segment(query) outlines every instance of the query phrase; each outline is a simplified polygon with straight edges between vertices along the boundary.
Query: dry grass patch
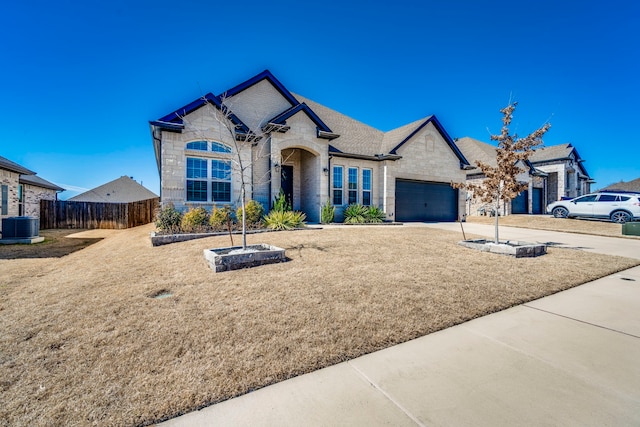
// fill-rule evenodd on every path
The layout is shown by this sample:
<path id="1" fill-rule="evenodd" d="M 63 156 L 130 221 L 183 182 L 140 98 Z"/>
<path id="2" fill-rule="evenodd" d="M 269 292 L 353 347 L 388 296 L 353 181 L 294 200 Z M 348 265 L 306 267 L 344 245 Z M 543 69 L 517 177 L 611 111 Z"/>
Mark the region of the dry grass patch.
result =
<path id="1" fill-rule="evenodd" d="M 638 236 L 630 236 L 622 234 L 622 225 L 606 221 L 586 219 L 555 218 L 550 216 L 538 215 L 509 215 L 499 218 L 499 225 L 504 226 L 526 228 L 583 234 L 598 235 L 603 236 L 640 239 Z M 469 216 L 465 219 L 471 223 L 489 224 L 494 225 L 495 218 L 486 216 Z"/>
<path id="2" fill-rule="evenodd" d="M 37 258 L 58 258 L 82 249 L 103 239 L 87 232 L 82 233 L 76 237 L 74 236 L 79 230 L 53 229 L 51 230 L 41 230 L 38 234 L 46 239 L 43 242 L 35 244 L 24 244 L 0 245 L 0 259 Z"/>
<path id="3" fill-rule="evenodd" d="M 1 260 L 0 293 L 0 390 L 2 397 L 0 419 L 11 425 L 139 425 L 161 420 L 289 378 L 424 335 L 473 318 L 562 290 L 638 264 L 635 260 L 564 249 L 549 249 L 549 255 L 533 259 L 518 259 L 487 253 L 481 254 L 456 245 L 460 234 L 427 228 L 384 227 L 348 228 L 271 233 L 248 236 L 249 243 L 267 243 L 286 248 L 290 262 L 216 274 L 205 264 L 202 249 L 229 245 L 228 237 L 214 237 L 152 248 L 149 241 L 150 226 L 115 232 L 102 241 L 62 258 Z M 174 295 L 162 299 L 152 298 L 165 291 Z"/>

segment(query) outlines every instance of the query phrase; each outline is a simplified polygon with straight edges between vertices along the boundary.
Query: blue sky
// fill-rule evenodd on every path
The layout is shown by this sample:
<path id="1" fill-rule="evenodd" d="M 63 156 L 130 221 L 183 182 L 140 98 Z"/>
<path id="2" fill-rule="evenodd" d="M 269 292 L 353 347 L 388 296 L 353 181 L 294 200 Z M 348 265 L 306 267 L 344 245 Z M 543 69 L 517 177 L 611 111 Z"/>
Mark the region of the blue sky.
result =
<path id="1" fill-rule="evenodd" d="M 389 130 L 434 113 L 452 137 L 470 136 L 488 142 L 490 133 L 500 132 L 500 109 L 512 98 L 520 103 L 511 129 L 524 136 L 549 120 L 553 125 L 545 139 L 546 146 L 571 142 L 586 161 L 585 166 L 599 188 L 614 182 L 640 178 L 640 145 L 637 140 L 640 90 L 640 32 L 633 28 L 640 16 L 640 1 L 461 1 L 287 1 L 125 1 L 94 2 L 34 0 L 7 3 L 0 18 L 1 53 L 0 82 L 0 155 L 35 171 L 42 177 L 68 189 L 89 189 L 127 174 L 158 194 L 159 183 L 148 123 L 210 92 L 217 95 L 267 68 L 289 89 L 379 129 Z M 69 190 L 61 195 L 63 199 L 78 193 Z"/>

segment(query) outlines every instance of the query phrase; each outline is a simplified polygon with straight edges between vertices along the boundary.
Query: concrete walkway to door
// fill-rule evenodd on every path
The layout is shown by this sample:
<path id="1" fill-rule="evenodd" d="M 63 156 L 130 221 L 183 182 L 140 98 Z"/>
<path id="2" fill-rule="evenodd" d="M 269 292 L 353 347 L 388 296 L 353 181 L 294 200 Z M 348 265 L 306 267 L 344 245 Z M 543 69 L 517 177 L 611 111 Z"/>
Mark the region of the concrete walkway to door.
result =
<path id="1" fill-rule="evenodd" d="M 566 291 L 471 321 L 383 350 L 285 381 L 165 422 L 162 426 L 376 426 L 381 425 L 416 426 L 511 426 L 515 425 L 548 426 L 640 426 L 640 273 L 639 266 Z M 521 240 L 553 242 L 561 246 L 640 259 L 640 241 L 501 227 L 504 238 Z M 459 224 L 407 224 L 407 226 L 448 228 Z M 487 233 L 473 225 L 466 232 L 491 236 L 494 229 Z"/>

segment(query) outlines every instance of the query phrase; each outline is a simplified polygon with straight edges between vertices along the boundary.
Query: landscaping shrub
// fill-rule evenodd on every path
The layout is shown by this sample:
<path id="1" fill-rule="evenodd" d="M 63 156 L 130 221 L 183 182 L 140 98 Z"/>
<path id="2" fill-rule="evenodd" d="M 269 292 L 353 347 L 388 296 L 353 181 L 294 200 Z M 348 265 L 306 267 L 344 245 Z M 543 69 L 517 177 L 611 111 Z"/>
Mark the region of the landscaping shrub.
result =
<path id="1" fill-rule="evenodd" d="M 350 204 L 344 211 L 344 223 L 351 224 L 359 224 L 367 222 L 366 220 L 369 211 L 368 207 L 358 204 Z"/>
<path id="2" fill-rule="evenodd" d="M 263 223 L 262 218 L 264 214 L 264 207 L 258 202 L 254 200 L 250 200 L 246 205 L 246 224 L 247 228 L 261 228 Z M 236 212 L 236 217 L 239 222 L 242 220 L 243 207 L 239 207 Z"/>
<path id="3" fill-rule="evenodd" d="M 322 206 L 321 211 L 321 223 L 328 224 L 334 222 L 335 212 L 335 207 L 331 205 L 330 201 L 328 199 L 325 204 Z"/>
<path id="4" fill-rule="evenodd" d="M 234 222 L 232 210 L 228 204 L 220 208 L 214 207 L 209 219 L 209 224 L 214 231 L 226 231 L 229 227 L 229 225 L 233 226 L 233 222 Z"/>
<path id="5" fill-rule="evenodd" d="M 209 214 L 205 208 L 201 207 L 195 207 L 197 208 L 192 208 L 182 216 L 181 226 L 183 231 L 188 232 L 201 232 L 206 231 L 207 227 L 209 223 Z"/>
<path id="6" fill-rule="evenodd" d="M 267 228 L 275 230 L 287 230 L 304 227 L 306 216 L 303 212 L 287 211 L 282 211 L 272 210 L 264 219 Z"/>
<path id="7" fill-rule="evenodd" d="M 369 206 L 367 214 L 366 221 L 370 223 L 381 223 L 386 219 L 386 215 L 382 209 L 376 206 Z"/>
<path id="8" fill-rule="evenodd" d="M 175 207 L 171 202 L 161 209 L 157 215 L 155 223 L 157 229 L 162 232 L 169 233 L 176 233 L 180 232 L 181 227 L 182 215 Z"/>
<path id="9" fill-rule="evenodd" d="M 380 223 L 385 220 L 386 216 L 381 208 L 374 206 L 365 206 L 358 204 L 350 204 L 344 211 L 344 223 L 352 224 L 373 223 Z"/>
<path id="10" fill-rule="evenodd" d="M 282 190 L 281 188 L 279 195 L 275 198 L 273 205 L 272 211 L 284 212 L 288 211 L 292 211 L 292 207 L 290 203 L 287 202 L 286 196 Z"/>

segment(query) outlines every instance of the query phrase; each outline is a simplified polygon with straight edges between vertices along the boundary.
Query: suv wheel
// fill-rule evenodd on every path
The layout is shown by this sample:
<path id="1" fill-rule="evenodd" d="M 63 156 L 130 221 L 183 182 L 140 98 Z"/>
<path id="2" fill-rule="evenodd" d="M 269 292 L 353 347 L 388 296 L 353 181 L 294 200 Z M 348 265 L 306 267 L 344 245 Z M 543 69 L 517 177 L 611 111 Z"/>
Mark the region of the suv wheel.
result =
<path id="1" fill-rule="evenodd" d="M 623 224 L 627 222 L 631 219 L 631 217 L 628 212 L 622 211 L 614 211 L 610 216 L 610 218 L 613 222 Z"/>
<path id="2" fill-rule="evenodd" d="M 563 207 L 557 207 L 553 209 L 552 213 L 555 218 L 567 218 L 568 214 L 569 213 L 567 209 Z"/>

